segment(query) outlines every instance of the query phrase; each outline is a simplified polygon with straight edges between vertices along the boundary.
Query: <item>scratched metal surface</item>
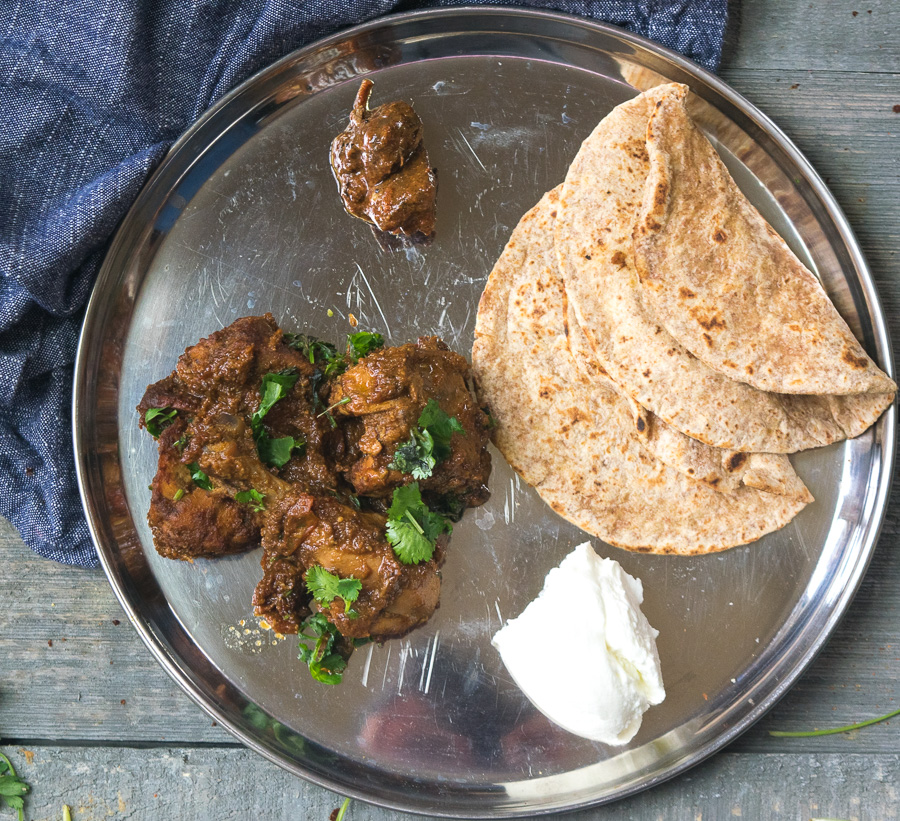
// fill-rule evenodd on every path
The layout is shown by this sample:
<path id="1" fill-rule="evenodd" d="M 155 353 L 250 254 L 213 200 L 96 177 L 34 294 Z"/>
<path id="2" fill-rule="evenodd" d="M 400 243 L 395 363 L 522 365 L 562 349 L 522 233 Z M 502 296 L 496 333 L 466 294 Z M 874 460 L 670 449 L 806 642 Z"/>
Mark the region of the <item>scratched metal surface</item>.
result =
<path id="1" fill-rule="evenodd" d="M 470 353 L 477 301 L 489 272 L 519 217 L 562 178 L 581 141 L 611 107 L 667 77 L 691 83 L 696 113 L 743 189 L 820 277 L 869 350 L 890 369 L 886 334 L 866 266 L 829 196 L 812 172 L 766 121 L 719 82 L 676 57 L 615 30 L 555 15 L 514 11 L 419 13 L 364 27 L 283 61 L 224 100 L 181 140 L 128 216 L 107 259 L 86 319 L 76 376 L 75 439 L 84 503 L 110 580 L 150 650 L 197 701 L 253 748 L 318 783 L 394 807 L 464 817 L 530 815 L 610 800 L 654 783 L 716 750 L 770 706 L 819 647 L 848 603 L 865 567 L 881 518 L 893 454 L 893 408 L 876 428 L 853 442 L 799 455 L 792 460 L 817 500 L 788 527 L 751 546 L 694 559 L 629 554 L 592 539 L 595 548 L 644 581 L 646 615 L 656 628 L 668 699 L 646 715 L 641 731 L 627 748 L 609 748 L 558 731 L 518 692 L 489 643 L 493 633 L 537 594 L 548 570 L 587 536 L 552 513 L 494 451 L 491 501 L 456 525 L 443 576 L 442 606 L 428 624 L 407 638 L 357 651 L 339 688 L 316 684 L 296 657 L 295 643 L 258 627 L 249 600 L 259 575 L 259 553 L 190 565 L 157 557 L 145 519 L 156 455 L 153 439 L 138 430 L 134 408 L 147 384 L 169 373 L 183 348 L 241 316 L 271 311 L 283 327 L 341 341 L 351 315 L 395 344 L 435 332 L 465 356 Z M 399 98 L 412 101 L 425 124 L 427 149 L 439 173 L 438 230 L 433 245 L 398 251 L 382 249 L 367 226 L 343 213 L 327 161 L 329 140 L 344 127 L 360 74 L 376 79 L 373 104 Z M 578 675 L 577 660 L 554 660 L 552 647 L 534 648 L 565 675 Z"/>

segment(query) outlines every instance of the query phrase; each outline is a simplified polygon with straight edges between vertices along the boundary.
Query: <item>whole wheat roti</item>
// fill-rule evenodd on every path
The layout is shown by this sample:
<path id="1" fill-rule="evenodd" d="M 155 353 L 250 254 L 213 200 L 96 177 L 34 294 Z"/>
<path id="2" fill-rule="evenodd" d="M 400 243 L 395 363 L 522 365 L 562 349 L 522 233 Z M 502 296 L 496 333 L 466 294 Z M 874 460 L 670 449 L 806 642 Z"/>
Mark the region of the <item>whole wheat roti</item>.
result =
<path id="1" fill-rule="evenodd" d="M 632 427 L 632 433 L 651 454 L 670 467 L 720 492 L 731 492 L 743 485 L 776 494 L 792 496 L 810 502 L 814 499 L 796 473 L 786 455 L 766 453 L 746 453 L 712 447 L 684 434 L 667 424 L 626 395 L 604 374 L 602 366 L 597 362 L 583 333 L 576 321 L 570 305 L 566 299 L 568 345 L 577 366 L 589 379 L 599 381 L 620 395 L 623 413 L 629 412 L 628 422 Z"/>
<path id="2" fill-rule="evenodd" d="M 497 422 L 495 443 L 513 467 L 559 514 L 610 544 L 645 552 L 692 554 L 712 552 L 754 540 L 787 524 L 805 504 L 803 500 L 742 487 L 725 494 L 692 480 L 653 457 L 634 436 L 628 410 L 617 393 L 585 375 L 576 364 L 567 344 L 564 293 L 556 266 L 552 226 L 556 195 L 553 191 L 521 219 L 490 276 L 479 305 L 472 359 L 480 391 Z"/>
<path id="3" fill-rule="evenodd" d="M 610 377 L 625 393 L 679 431 L 715 447 L 750 452 L 788 453 L 852 437 L 866 430 L 892 401 L 892 394 L 862 394 L 846 397 L 773 394 L 733 380 L 703 363 L 673 338 L 643 304 L 634 261 L 632 234 L 650 167 L 645 142 L 647 125 L 657 102 L 684 94 L 685 86 L 672 84 L 657 87 L 615 108 L 584 142 L 567 174 L 562 190 L 555 231 L 556 247 L 568 297 L 595 356 Z"/>
<path id="4" fill-rule="evenodd" d="M 633 235 L 636 266 L 643 299 L 662 326 L 682 345 L 702 361 L 731 378 L 763 390 L 793 394 L 893 393 L 897 386 L 869 358 L 816 279 L 741 192 L 709 141 L 690 119 L 681 94 L 668 94 L 657 100 L 646 131 L 649 171 Z"/>

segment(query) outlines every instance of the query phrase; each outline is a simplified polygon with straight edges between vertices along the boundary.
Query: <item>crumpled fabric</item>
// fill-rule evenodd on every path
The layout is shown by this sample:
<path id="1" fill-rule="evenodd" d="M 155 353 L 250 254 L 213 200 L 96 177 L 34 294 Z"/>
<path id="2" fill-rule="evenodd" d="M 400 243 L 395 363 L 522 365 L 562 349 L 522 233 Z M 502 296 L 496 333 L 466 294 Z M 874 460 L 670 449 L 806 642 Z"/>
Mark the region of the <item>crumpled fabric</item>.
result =
<path id="1" fill-rule="evenodd" d="M 72 368 L 85 304 L 114 230 L 173 141 L 217 99 L 257 71 L 299 47 L 337 30 L 390 12 L 443 5 L 481 5 L 475 0 L 422 3 L 394 0 L 72 0 L 56 4 L 27 0 L 7 6 L 0 18 L 0 466 L 0 513 L 16 526 L 26 543 L 41 556 L 74 565 L 95 566 L 97 559 L 77 492 L 71 433 Z M 499 4 L 548 8 L 614 23 L 679 51 L 709 69 L 718 67 L 727 15 L 727 0 L 551 0 Z"/>

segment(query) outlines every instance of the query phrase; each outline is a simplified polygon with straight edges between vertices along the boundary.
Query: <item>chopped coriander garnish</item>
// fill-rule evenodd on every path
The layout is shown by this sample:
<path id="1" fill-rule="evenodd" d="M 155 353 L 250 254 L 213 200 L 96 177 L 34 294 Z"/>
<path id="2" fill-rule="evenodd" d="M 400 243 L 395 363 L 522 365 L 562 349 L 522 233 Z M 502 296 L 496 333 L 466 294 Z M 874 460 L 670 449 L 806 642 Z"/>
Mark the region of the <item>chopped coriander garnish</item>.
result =
<path id="1" fill-rule="evenodd" d="M 178 488 L 173 496 L 173 501 L 178 502 L 183 498 L 185 494 L 185 490 L 182 488 Z"/>
<path id="2" fill-rule="evenodd" d="M 265 432 L 257 441 L 257 448 L 260 458 L 264 463 L 277 468 L 283 467 L 291 457 L 294 451 L 304 448 L 305 444 L 303 439 L 289 436 L 272 439 Z"/>
<path id="3" fill-rule="evenodd" d="M 291 369 L 279 372 L 268 373 L 263 376 L 260 388 L 261 403 L 259 407 L 251 418 L 251 427 L 255 436 L 261 428 L 262 420 L 276 403 L 285 396 L 290 389 L 294 387 L 299 378 L 299 374 Z"/>
<path id="4" fill-rule="evenodd" d="M 0 794 L 7 806 L 17 811 L 19 821 L 24 821 L 24 796 L 30 792 L 31 788 L 29 784 L 18 776 L 9 758 L 0 751 Z"/>
<path id="5" fill-rule="evenodd" d="M 405 564 L 415 564 L 430 560 L 433 555 L 438 537 L 442 534 L 452 532 L 452 525 L 448 520 L 439 514 L 431 512 L 423 502 L 417 482 L 394 490 L 391 506 L 388 511 L 387 538 L 399 560 Z"/>
<path id="6" fill-rule="evenodd" d="M 285 340 L 288 345 L 307 357 L 310 363 L 319 366 L 316 372 L 319 376 L 313 385 L 314 397 L 319 383 L 323 378 L 331 378 L 343 372 L 347 366 L 346 357 L 338 352 L 336 346 L 312 336 L 301 334 L 285 334 Z"/>
<path id="7" fill-rule="evenodd" d="M 323 613 L 317 613 L 306 620 L 301 626 L 298 658 L 309 666 L 311 676 L 319 682 L 332 685 L 340 684 L 347 663 L 345 657 L 334 650 L 335 641 L 340 635 L 335 625 L 330 622 Z M 312 648 L 308 646 L 307 641 L 314 641 Z"/>
<path id="8" fill-rule="evenodd" d="M 261 401 L 259 407 L 251 418 L 251 427 L 261 461 L 269 465 L 280 468 L 289 460 L 294 450 L 304 447 L 305 441 L 289 436 L 272 439 L 263 426 L 262 420 L 276 403 L 283 398 L 299 379 L 299 374 L 294 370 L 289 369 L 284 371 L 269 373 L 264 376 L 260 388 Z"/>
<path id="9" fill-rule="evenodd" d="M 365 332 L 360 332 L 348 335 L 347 340 L 348 356 L 355 362 L 371 353 L 373 351 L 383 347 L 384 343 L 383 335 L 379 333 Z"/>
<path id="10" fill-rule="evenodd" d="M 234 497 L 237 502 L 251 505 L 254 512 L 261 512 L 265 510 L 265 495 L 256 490 L 251 488 L 250 490 L 238 492 Z"/>
<path id="11" fill-rule="evenodd" d="M 336 597 L 342 599 L 345 605 L 345 613 L 351 613 L 351 604 L 357 599 L 362 587 L 361 581 L 352 577 L 342 578 L 328 571 L 320 566 L 313 566 L 308 571 L 306 577 L 306 586 L 317 602 L 324 605 L 330 605 Z"/>
<path id="12" fill-rule="evenodd" d="M 441 409 L 437 401 L 433 398 L 428 400 L 419 418 L 418 423 L 421 428 L 429 430 L 435 439 L 436 445 L 446 449 L 443 458 L 449 455 L 449 441 L 454 432 L 466 434 L 464 429 L 456 417 L 450 416 Z"/>
<path id="13" fill-rule="evenodd" d="M 188 441 L 188 437 L 186 433 L 173 443 L 174 448 L 182 453 Z"/>
<path id="14" fill-rule="evenodd" d="M 412 430 L 408 441 L 398 446 L 388 467 L 411 475 L 418 480 L 425 479 L 431 476 L 436 465 L 437 461 L 433 454 L 434 448 L 433 438 L 428 431 Z"/>
<path id="15" fill-rule="evenodd" d="M 144 420 L 147 431 L 155 438 L 159 437 L 163 430 L 171 424 L 177 414 L 177 409 L 169 407 L 163 408 L 149 408 L 145 413 Z"/>
<path id="16" fill-rule="evenodd" d="M 455 416 L 450 416 L 442 410 L 436 400 L 430 398 L 418 418 L 418 428 L 410 431 L 410 439 L 398 447 L 389 467 L 411 475 L 416 479 L 425 479 L 431 476 L 436 465 L 445 460 L 450 454 L 450 441 L 453 433 L 461 433 L 465 436 L 465 430 Z"/>
<path id="17" fill-rule="evenodd" d="M 194 462 L 188 465 L 188 467 L 191 472 L 191 478 L 197 486 L 205 490 L 210 491 L 214 488 L 207 474 L 202 471 L 198 463 Z"/>
<path id="18" fill-rule="evenodd" d="M 311 335 L 287 333 L 284 337 L 285 343 L 307 357 L 311 364 L 324 361 L 329 362 L 341 356 L 339 355 L 336 346 Z"/>

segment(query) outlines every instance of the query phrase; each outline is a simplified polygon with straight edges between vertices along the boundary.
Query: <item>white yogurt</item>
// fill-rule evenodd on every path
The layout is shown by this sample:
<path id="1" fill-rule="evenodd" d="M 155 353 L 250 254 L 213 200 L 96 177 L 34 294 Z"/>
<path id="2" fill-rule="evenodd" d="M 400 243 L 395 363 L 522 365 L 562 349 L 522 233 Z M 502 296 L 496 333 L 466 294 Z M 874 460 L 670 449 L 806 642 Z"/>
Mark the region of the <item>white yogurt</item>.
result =
<path id="1" fill-rule="evenodd" d="M 545 716 L 571 733 L 608 744 L 619 745 L 629 742 L 639 729 L 644 711 L 664 700 L 665 696 L 656 644 L 657 633 L 640 610 L 644 595 L 641 582 L 626 573 L 616 561 L 599 558 L 588 542 L 577 546 L 546 578 L 543 589 L 518 618 L 509 621 L 492 639 L 516 684 Z"/>

